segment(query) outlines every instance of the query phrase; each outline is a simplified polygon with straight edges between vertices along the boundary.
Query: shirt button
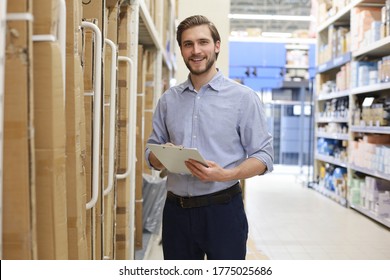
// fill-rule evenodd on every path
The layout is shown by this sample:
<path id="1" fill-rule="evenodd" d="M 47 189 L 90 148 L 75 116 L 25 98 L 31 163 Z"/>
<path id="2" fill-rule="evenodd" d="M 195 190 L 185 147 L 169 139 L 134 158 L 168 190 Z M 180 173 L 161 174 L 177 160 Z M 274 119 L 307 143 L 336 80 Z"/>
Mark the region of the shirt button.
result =
<path id="1" fill-rule="evenodd" d="M 193 138 L 196 138 L 196 135 L 194 135 Z"/>
<path id="2" fill-rule="evenodd" d="M 197 98 L 198 99 L 200 99 L 199 95 Z"/>

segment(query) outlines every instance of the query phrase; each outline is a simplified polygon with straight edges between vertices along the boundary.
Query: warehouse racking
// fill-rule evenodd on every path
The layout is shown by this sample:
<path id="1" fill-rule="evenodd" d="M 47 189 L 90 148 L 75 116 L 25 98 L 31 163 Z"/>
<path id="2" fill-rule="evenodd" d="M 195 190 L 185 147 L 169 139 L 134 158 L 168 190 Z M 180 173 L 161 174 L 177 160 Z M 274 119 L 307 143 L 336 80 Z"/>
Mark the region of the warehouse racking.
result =
<path id="1" fill-rule="evenodd" d="M 390 144 L 390 123 L 388 122 L 389 110 L 388 106 L 390 90 L 388 60 L 390 53 L 390 35 L 389 31 L 390 11 L 390 1 L 355 0 L 353 1 L 338 1 L 329 6 L 325 1 L 321 1 L 319 8 L 318 43 L 317 67 L 315 131 L 315 182 L 313 186 L 316 190 L 345 206 L 350 207 L 386 226 L 390 227 L 390 191 L 390 170 L 388 149 Z"/>
<path id="2" fill-rule="evenodd" d="M 4 85 L 0 83 L 4 98 L 4 152 L 3 205 L 2 259 L 134 259 L 136 251 L 142 248 L 142 174 L 150 172 L 145 166 L 143 158 L 144 142 L 151 128 L 151 116 L 156 102 L 176 70 L 175 61 L 175 40 L 176 0 L 101 0 L 93 1 L 65 0 L 1 1 L 1 26 L 5 31 L 4 52 L 0 52 L 0 61 L 4 74 Z"/>

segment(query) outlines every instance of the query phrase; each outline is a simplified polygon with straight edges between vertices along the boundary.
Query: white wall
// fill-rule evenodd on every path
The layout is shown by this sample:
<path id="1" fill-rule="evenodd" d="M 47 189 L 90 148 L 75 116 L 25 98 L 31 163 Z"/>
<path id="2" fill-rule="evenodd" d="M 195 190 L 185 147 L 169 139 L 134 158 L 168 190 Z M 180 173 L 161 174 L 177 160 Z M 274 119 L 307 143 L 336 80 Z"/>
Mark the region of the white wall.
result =
<path id="1" fill-rule="evenodd" d="M 229 76 L 229 46 L 228 42 L 230 33 L 230 25 L 228 17 L 230 10 L 230 0 L 178 0 L 178 24 L 187 17 L 189 16 L 198 14 L 206 16 L 209 20 L 213 22 L 219 31 L 221 38 L 221 51 L 218 57 L 217 66 L 225 76 Z M 178 84 L 186 80 L 189 72 L 183 61 L 177 42 L 175 40 L 177 55 L 177 71 L 175 76 Z"/>

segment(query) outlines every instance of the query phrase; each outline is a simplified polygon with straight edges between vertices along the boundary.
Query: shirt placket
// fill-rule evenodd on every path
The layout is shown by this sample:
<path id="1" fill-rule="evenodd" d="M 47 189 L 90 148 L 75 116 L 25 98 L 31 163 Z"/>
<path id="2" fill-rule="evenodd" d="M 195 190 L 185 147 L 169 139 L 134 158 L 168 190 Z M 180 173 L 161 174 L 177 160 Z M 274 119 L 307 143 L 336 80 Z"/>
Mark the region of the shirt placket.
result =
<path id="1" fill-rule="evenodd" d="M 202 98 L 202 88 L 201 91 L 197 92 L 197 93 L 194 100 L 194 108 L 192 118 L 191 140 L 191 147 L 195 147 L 196 148 L 198 147 L 199 127 L 199 117 L 200 109 Z M 194 194 L 194 189 L 196 182 L 196 178 L 190 178 L 192 179 L 190 185 L 189 183 L 188 192 L 189 196 L 193 196 Z"/>

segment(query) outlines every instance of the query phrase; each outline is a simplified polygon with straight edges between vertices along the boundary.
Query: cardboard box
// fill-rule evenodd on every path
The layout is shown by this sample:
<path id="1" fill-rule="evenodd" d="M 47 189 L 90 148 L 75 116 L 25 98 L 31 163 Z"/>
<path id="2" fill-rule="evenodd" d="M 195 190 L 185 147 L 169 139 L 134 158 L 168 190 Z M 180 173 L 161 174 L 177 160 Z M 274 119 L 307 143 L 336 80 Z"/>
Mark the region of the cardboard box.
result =
<path id="1" fill-rule="evenodd" d="M 108 187 L 109 176 L 113 176 L 113 184 L 111 192 L 103 198 L 104 207 L 103 240 L 103 259 L 115 259 L 115 243 L 116 221 L 115 217 L 116 197 L 116 184 L 115 175 L 109 173 L 109 137 L 111 132 L 115 133 L 115 143 L 117 143 L 117 130 L 115 125 L 113 132 L 109 126 L 110 120 L 110 108 L 107 104 L 111 104 L 111 64 L 112 48 L 105 44 L 104 55 L 105 53 L 104 74 L 104 89 L 105 87 L 104 95 L 105 99 L 104 128 L 104 141 L 103 145 L 104 153 L 104 188 Z M 105 10 L 107 16 L 106 20 L 107 26 L 106 25 L 107 36 L 115 45 L 117 44 L 118 30 L 118 24 L 119 12 L 118 1 L 111 1 L 111 3 L 106 2 L 106 6 L 110 8 Z M 117 153 L 117 145 L 115 145 L 114 157 Z M 117 94 L 117 80 L 114 80 L 116 91 Z M 114 172 L 115 174 L 115 163 L 114 165 Z"/>
<path id="2" fill-rule="evenodd" d="M 134 252 L 130 252 L 130 222 L 134 222 L 134 217 L 130 217 L 130 178 L 128 177 L 124 179 L 117 180 L 116 230 L 115 251 L 116 249 L 116 259 L 130 259 Z M 121 62 L 118 66 L 118 144 L 117 173 L 124 173 L 127 167 L 127 142 L 128 134 L 127 123 L 129 117 L 127 113 L 128 99 L 129 98 L 128 91 L 129 82 L 127 80 L 129 68 L 127 63 Z M 128 29 L 132 20 L 131 15 L 131 7 L 127 5 L 122 5 L 120 9 L 118 32 L 118 37 L 119 55 L 129 57 L 130 55 L 131 40 L 130 33 Z"/>
<path id="3" fill-rule="evenodd" d="M 66 137 L 65 114 L 65 99 L 63 88 L 61 60 L 60 48 L 57 42 L 34 42 L 34 53 L 34 116 L 35 138 L 36 168 L 36 186 L 37 218 L 38 240 L 38 259 L 68 259 L 67 217 L 66 196 L 65 145 Z"/>
<path id="4" fill-rule="evenodd" d="M 390 135 L 382 134 L 371 134 L 369 135 L 365 135 L 363 139 L 364 139 L 365 142 L 372 144 L 390 144 Z M 372 147 L 375 148 L 375 146 Z"/>
<path id="5" fill-rule="evenodd" d="M 381 7 L 355 7 L 351 9 L 351 52 L 358 50 L 362 43 L 364 38 L 364 33 L 371 28 L 372 21 L 381 21 Z"/>
<path id="6" fill-rule="evenodd" d="M 3 214 L 2 221 L 2 259 L 29 260 L 38 258 L 37 243 L 36 219 L 35 184 L 35 162 L 33 118 L 33 113 L 32 54 L 32 43 L 31 39 L 32 21 L 8 21 L 6 28 L 6 47 L 4 87 L 4 136 L 3 173 L 2 210 Z M 23 1 L 8 1 L 7 13 L 31 13 L 32 4 L 30 0 Z"/>
<path id="7" fill-rule="evenodd" d="M 33 35 L 52 35 L 57 36 L 58 23 L 59 15 L 59 1 L 55 0 L 33 0 L 33 12 L 34 16 L 33 27 Z"/>
<path id="8" fill-rule="evenodd" d="M 79 27 L 81 23 L 81 3 L 77 0 L 67 0 L 67 46 L 66 51 L 67 55 L 66 64 L 66 97 L 65 101 L 66 127 L 66 179 L 67 185 L 66 189 L 67 201 L 67 219 L 68 241 L 68 258 L 72 260 L 83 259 L 88 259 L 86 231 L 86 176 L 84 166 L 83 156 L 85 153 L 85 132 L 84 101 L 83 93 L 84 93 L 82 69 L 79 48 L 80 47 L 81 33 Z"/>

